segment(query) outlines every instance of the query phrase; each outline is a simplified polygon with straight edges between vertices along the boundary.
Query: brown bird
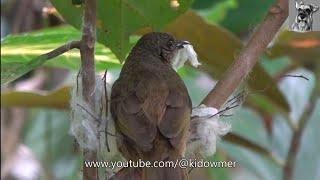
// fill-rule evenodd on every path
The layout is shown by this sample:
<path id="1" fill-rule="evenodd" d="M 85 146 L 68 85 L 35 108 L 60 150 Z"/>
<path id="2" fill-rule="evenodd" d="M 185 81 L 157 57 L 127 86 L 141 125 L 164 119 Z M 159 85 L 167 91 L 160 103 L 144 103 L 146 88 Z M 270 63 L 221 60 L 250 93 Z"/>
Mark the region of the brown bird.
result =
<path id="1" fill-rule="evenodd" d="M 155 161 L 174 161 L 184 157 L 189 127 L 192 104 L 187 89 L 182 80 L 172 67 L 171 62 L 174 56 L 186 44 L 190 44 L 186 41 L 181 41 L 174 39 L 174 37 L 166 33 L 151 32 L 145 35 L 141 38 L 133 48 L 126 61 L 123 67 L 119 78 L 114 84 L 112 88 L 111 99 L 111 111 L 115 124 L 119 138 L 117 140 L 118 149 L 127 160 L 138 161 L 138 160 L 154 162 Z M 186 169 L 178 168 L 125 168 L 121 170 L 115 175 L 114 179 L 172 180 L 182 180 L 187 179 Z"/>

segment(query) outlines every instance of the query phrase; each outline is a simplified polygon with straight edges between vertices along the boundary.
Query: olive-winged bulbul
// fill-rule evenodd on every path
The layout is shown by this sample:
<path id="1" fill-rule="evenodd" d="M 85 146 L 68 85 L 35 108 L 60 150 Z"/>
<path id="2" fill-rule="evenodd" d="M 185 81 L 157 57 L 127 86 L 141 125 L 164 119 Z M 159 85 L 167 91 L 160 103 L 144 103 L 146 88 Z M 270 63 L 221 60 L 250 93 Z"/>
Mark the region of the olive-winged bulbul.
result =
<path id="1" fill-rule="evenodd" d="M 186 86 L 173 67 L 172 62 L 175 55 L 189 42 L 177 40 L 172 36 L 166 33 L 151 32 L 145 35 L 141 38 L 133 48 L 126 60 L 122 69 L 118 80 L 116 80 L 112 88 L 111 97 L 111 113 L 114 120 L 118 136 L 117 141 L 117 147 L 124 157 L 128 160 L 136 161 L 140 160 L 153 162 L 158 161 L 162 161 L 166 162 L 171 161 L 175 162 L 184 157 L 188 135 L 192 105 Z M 187 173 L 185 168 L 166 168 L 125 168 L 119 171 L 113 179 L 172 180 L 182 180 L 187 179 Z"/>

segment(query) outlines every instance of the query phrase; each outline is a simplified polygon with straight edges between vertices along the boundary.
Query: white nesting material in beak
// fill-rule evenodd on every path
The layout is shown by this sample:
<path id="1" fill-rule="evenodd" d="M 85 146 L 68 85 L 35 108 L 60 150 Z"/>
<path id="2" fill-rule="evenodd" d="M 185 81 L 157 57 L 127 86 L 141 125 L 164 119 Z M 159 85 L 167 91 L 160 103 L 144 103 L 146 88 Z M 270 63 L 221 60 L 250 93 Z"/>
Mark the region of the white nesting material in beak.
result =
<path id="1" fill-rule="evenodd" d="M 199 63 L 196 52 L 194 50 L 192 45 L 188 44 L 182 46 L 184 46 L 184 47 L 178 50 L 178 51 L 175 55 L 172 60 L 172 66 L 176 71 L 180 68 L 184 66 L 185 62 L 188 61 L 192 64 L 191 65 L 197 68 L 202 63 Z"/>

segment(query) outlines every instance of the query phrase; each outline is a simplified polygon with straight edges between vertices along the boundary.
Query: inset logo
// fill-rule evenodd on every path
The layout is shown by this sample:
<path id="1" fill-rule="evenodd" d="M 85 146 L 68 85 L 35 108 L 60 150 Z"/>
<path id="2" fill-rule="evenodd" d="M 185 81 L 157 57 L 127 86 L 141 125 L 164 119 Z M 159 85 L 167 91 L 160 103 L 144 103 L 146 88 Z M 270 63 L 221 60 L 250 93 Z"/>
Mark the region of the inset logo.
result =
<path id="1" fill-rule="evenodd" d="M 290 29 L 293 31 L 299 32 L 320 31 L 320 12 L 319 8 L 320 4 L 320 0 L 290 0 L 289 7 L 289 21 Z"/>

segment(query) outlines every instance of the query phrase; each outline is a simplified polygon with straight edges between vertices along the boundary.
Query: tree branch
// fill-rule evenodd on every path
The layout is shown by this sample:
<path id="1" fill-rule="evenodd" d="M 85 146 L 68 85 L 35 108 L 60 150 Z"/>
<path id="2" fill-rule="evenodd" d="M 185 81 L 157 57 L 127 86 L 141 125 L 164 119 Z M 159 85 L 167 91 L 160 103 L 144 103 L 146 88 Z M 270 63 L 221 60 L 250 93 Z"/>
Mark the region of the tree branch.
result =
<path id="1" fill-rule="evenodd" d="M 44 60 L 48 60 L 56 57 L 64 53 L 76 48 L 79 49 L 80 49 L 80 47 L 81 41 L 71 41 L 45 54 L 40 55 L 39 58 Z"/>
<path id="2" fill-rule="evenodd" d="M 310 103 L 309 105 L 303 114 L 299 122 L 298 127 L 297 129 L 294 129 L 293 135 L 291 141 L 285 165 L 283 168 L 283 179 L 286 180 L 292 180 L 293 178 L 293 173 L 295 165 L 297 155 L 299 151 L 304 130 L 313 113 L 315 109 L 316 103 L 319 97 L 320 93 L 320 87 L 318 83 L 316 84 L 318 84 L 313 91 L 312 95 L 310 98 Z M 317 83 L 320 79 L 320 65 L 315 65 L 316 68 L 314 70 L 316 77 Z"/>
<path id="3" fill-rule="evenodd" d="M 80 49 L 81 59 L 81 68 L 83 93 L 84 100 L 88 103 L 94 108 L 94 98 L 91 93 L 94 91 L 95 85 L 95 70 L 94 53 L 96 37 L 96 6 L 97 0 L 85 0 L 84 19 L 82 33 L 82 37 Z M 93 180 L 98 179 L 98 169 L 94 168 L 86 167 L 84 162 L 83 165 L 83 180 Z M 84 156 L 84 161 L 97 161 L 97 151 L 91 150 L 84 150 L 83 154 Z"/>
<path id="4" fill-rule="evenodd" d="M 306 125 L 311 116 L 315 106 L 315 103 L 312 103 L 310 107 L 305 111 L 299 123 L 298 129 L 294 131 L 291 141 L 288 153 L 287 159 L 285 165 L 283 169 L 283 179 L 286 180 L 290 180 L 294 178 L 292 177 L 295 164 L 296 157 L 299 150 L 303 133 Z"/>
<path id="5" fill-rule="evenodd" d="M 248 43 L 240 53 L 234 63 L 225 73 L 221 79 L 214 88 L 201 103 L 219 109 L 239 85 L 245 77 L 249 74 L 261 55 L 263 53 L 278 31 L 283 23 L 286 19 L 288 15 L 288 0 L 278 0 L 276 4 L 271 7 L 268 14 L 263 23 L 259 26 L 257 30 L 253 35 Z"/>

